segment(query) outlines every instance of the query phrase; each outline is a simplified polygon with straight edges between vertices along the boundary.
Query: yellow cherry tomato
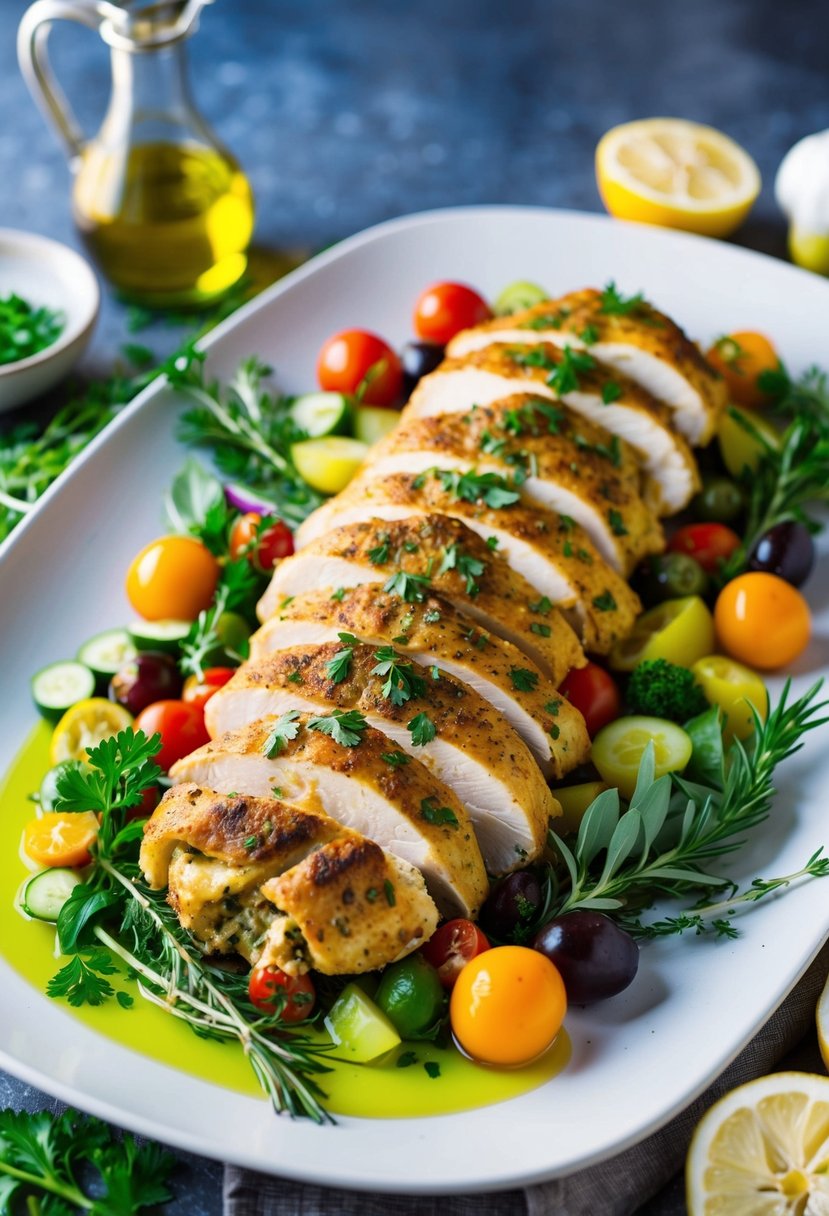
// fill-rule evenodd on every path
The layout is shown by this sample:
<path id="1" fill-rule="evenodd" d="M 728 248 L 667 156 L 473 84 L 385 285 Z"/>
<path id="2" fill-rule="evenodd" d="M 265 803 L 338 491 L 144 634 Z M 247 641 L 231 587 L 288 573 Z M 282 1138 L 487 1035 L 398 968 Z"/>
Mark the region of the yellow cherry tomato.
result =
<path id="1" fill-rule="evenodd" d="M 724 378 L 732 400 L 742 405 L 760 407 L 768 403 L 770 396 L 761 386 L 759 382 L 764 373 L 779 371 L 781 366 L 778 354 L 770 340 L 760 333 L 749 331 L 741 331 L 724 336 L 716 341 L 706 355 L 709 362 Z"/>
<path id="2" fill-rule="evenodd" d="M 717 432 L 719 449 L 725 466 L 732 477 L 739 478 L 744 469 L 755 470 L 766 451 L 766 443 L 775 450 L 779 450 L 780 442 L 779 432 L 757 412 L 732 406 L 724 411 L 718 424 Z"/>
<path id="3" fill-rule="evenodd" d="M 130 565 L 126 577 L 126 594 L 133 608 L 146 620 L 176 619 L 193 620 L 211 604 L 220 573 L 219 562 L 201 541 L 189 536 L 165 536 L 153 541 L 138 553 Z"/>
<path id="4" fill-rule="evenodd" d="M 714 626 L 711 614 L 704 601 L 696 595 L 666 601 L 639 616 L 631 635 L 616 644 L 610 656 L 610 666 L 616 670 L 631 671 L 642 661 L 661 658 L 681 666 L 689 667 L 699 658 L 711 652 L 714 647 Z"/>
<path id="5" fill-rule="evenodd" d="M 67 710 L 55 727 L 50 744 L 50 761 L 53 766 L 67 760 L 85 761 L 87 749 L 97 746 L 102 740 L 114 735 L 132 725 L 133 717 L 125 708 L 104 698 L 96 697 L 82 700 Z"/>
<path id="6" fill-rule="evenodd" d="M 474 958 L 463 967 L 452 991 L 450 1009 L 452 1030 L 461 1048 L 474 1059 L 489 1064 L 515 1066 L 529 1063 L 552 1044 L 563 1022 L 567 1006 L 564 984 L 556 967 L 542 954 L 523 946 L 503 946 L 488 950 Z"/>
<path id="7" fill-rule="evenodd" d="M 731 657 L 762 670 L 772 670 L 790 663 L 801 654 L 809 642 L 811 631 L 811 616 L 806 600 L 798 590 L 776 575 L 763 572 L 748 572 L 729 582 L 720 593 L 715 605 L 714 618 L 719 645 Z"/>
<path id="8" fill-rule="evenodd" d="M 649 742 L 654 743 L 655 774 L 657 778 L 671 772 L 681 772 L 691 759 L 692 741 L 685 731 L 671 721 L 647 716 L 629 716 L 618 719 L 602 729 L 593 741 L 591 759 L 599 774 L 608 785 L 617 787 L 623 798 L 630 799 L 634 793 L 640 761 Z"/>
<path id="9" fill-rule="evenodd" d="M 732 659 L 719 655 L 709 655 L 697 661 L 691 669 L 710 704 L 716 705 L 722 710 L 726 720 L 724 734 L 727 743 L 734 738 L 745 739 L 755 730 L 755 721 L 752 706 L 764 722 L 768 712 L 768 692 L 761 678 L 751 669 Z"/>
<path id="10" fill-rule="evenodd" d="M 48 812 L 28 822 L 24 830 L 23 849 L 32 860 L 45 867 L 80 867 L 88 864 L 91 859 L 90 847 L 98 834 L 99 826 L 96 815 L 92 811 L 71 813 Z"/>

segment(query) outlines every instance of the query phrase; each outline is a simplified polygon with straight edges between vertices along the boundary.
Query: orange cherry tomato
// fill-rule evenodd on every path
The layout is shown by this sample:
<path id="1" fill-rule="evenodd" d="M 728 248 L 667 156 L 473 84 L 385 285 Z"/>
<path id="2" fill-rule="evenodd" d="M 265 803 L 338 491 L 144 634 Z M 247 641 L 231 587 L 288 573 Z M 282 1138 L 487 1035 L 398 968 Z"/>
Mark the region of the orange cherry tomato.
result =
<path id="1" fill-rule="evenodd" d="M 232 678 L 237 669 L 229 667 L 206 668 L 201 677 L 190 675 L 185 681 L 182 692 L 182 700 L 186 703 L 203 709 L 209 699 Z"/>
<path id="2" fill-rule="evenodd" d="M 219 562 L 202 542 L 193 537 L 170 535 L 155 540 L 143 548 L 129 566 L 126 578 L 126 594 L 134 610 L 146 620 L 172 619 L 193 620 L 211 604 L 220 573 Z"/>
<path id="3" fill-rule="evenodd" d="M 741 541 L 736 532 L 720 523 L 712 522 L 684 525 L 671 536 L 667 547 L 670 552 L 683 553 L 693 558 L 706 573 L 712 574 L 740 547 Z"/>
<path id="4" fill-rule="evenodd" d="M 274 965 L 263 967 L 256 967 L 250 972 L 248 989 L 251 1002 L 263 1013 L 272 1014 L 278 1011 L 281 1021 L 288 1023 L 294 1023 L 308 1018 L 313 1011 L 316 995 L 313 983 L 308 975 L 291 976 Z M 280 1000 L 280 993 L 284 999 L 284 1005 Z"/>
<path id="5" fill-rule="evenodd" d="M 565 986 L 557 969 L 543 954 L 523 946 L 500 946 L 480 954 L 463 968 L 453 988 L 450 1003 L 450 1016 L 453 1033 L 462 1049 L 475 1060 L 498 1065 L 521 1065 L 532 1061 L 552 1044 L 563 1022 L 567 1005 Z"/>
<path id="6" fill-rule="evenodd" d="M 449 282 L 439 282 L 425 289 L 418 298 L 415 306 L 413 322 L 416 333 L 422 340 L 445 345 L 461 330 L 475 326 L 491 318 L 493 314 L 487 303 L 480 294 L 464 284 Z"/>
<path id="7" fill-rule="evenodd" d="M 440 981 L 444 988 L 452 989 L 462 969 L 469 961 L 490 948 L 489 941 L 481 930 L 470 920 L 463 918 L 455 918 L 440 926 L 419 953 L 436 969 Z"/>
<path id="8" fill-rule="evenodd" d="M 157 732 L 161 737 L 161 747 L 154 759 L 166 774 L 175 762 L 209 741 L 209 737 L 204 721 L 204 711 L 200 706 L 179 700 L 166 700 L 154 703 L 142 710 L 135 720 L 134 729 L 143 731 L 149 739 Z"/>
<path id="9" fill-rule="evenodd" d="M 560 686 L 560 691 L 582 715 L 591 738 L 602 728 L 620 716 L 622 704 L 620 692 L 613 678 L 598 664 L 588 662 L 584 667 L 571 669 Z"/>
<path id="10" fill-rule="evenodd" d="M 321 389 L 350 395 L 358 394 L 364 404 L 388 407 L 398 403 L 402 395 L 403 373 L 400 358 L 384 340 L 369 331 L 354 329 L 335 334 L 325 342 L 318 356 L 317 375 Z"/>
<path id="11" fill-rule="evenodd" d="M 811 632 L 811 616 L 806 600 L 798 590 L 776 575 L 760 572 L 751 572 L 742 575 L 728 583 L 719 594 L 714 611 L 714 623 L 719 644 L 728 655 L 752 667 L 765 670 L 779 668 L 796 659 L 808 644 Z"/>
<path id="12" fill-rule="evenodd" d="M 47 867 L 83 867 L 91 861 L 91 848 L 100 828 L 97 817 L 92 811 L 71 813 L 59 812 L 48 812 L 26 823 L 23 846 L 25 852 L 34 862 Z"/>
<path id="13" fill-rule="evenodd" d="M 231 531 L 229 543 L 230 557 L 235 560 L 246 555 L 251 565 L 262 572 L 270 573 L 277 561 L 293 554 L 294 550 L 293 536 L 289 527 L 279 518 L 262 526 L 262 516 L 255 512 L 248 512 L 237 519 Z"/>
<path id="14" fill-rule="evenodd" d="M 708 362 L 723 376 L 733 402 L 750 407 L 759 407 L 769 402 L 771 396 L 761 385 L 759 381 L 763 373 L 781 371 L 780 359 L 772 343 L 763 334 L 747 331 L 740 331 L 720 338 L 707 353 Z"/>

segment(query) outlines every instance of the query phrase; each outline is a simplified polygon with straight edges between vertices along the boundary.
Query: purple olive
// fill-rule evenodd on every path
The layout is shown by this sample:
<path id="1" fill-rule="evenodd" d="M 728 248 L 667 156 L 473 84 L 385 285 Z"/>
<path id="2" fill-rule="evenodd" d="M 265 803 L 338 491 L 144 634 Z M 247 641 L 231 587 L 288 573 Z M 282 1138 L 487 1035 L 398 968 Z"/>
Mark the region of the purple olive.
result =
<path id="1" fill-rule="evenodd" d="M 756 544 L 747 563 L 749 570 L 776 574 L 797 588 L 810 576 L 815 560 L 815 547 L 809 530 L 800 522 L 785 522 L 772 527 Z"/>
<path id="2" fill-rule="evenodd" d="M 500 939 L 509 938 L 521 925 L 525 925 L 533 919 L 541 905 L 542 899 L 541 887 L 537 875 L 531 870 L 522 870 L 509 875 L 495 885 L 482 907 L 479 920 L 484 932 Z"/>
<path id="3" fill-rule="evenodd" d="M 431 372 L 441 363 L 444 357 L 444 347 L 436 343 L 416 341 L 410 341 L 404 345 L 400 353 L 404 376 L 404 389 L 407 399 L 421 378 Z"/>
<path id="4" fill-rule="evenodd" d="M 576 1004 L 587 1004 L 610 998 L 623 990 L 633 981 L 638 969 L 639 951 L 635 940 L 602 913 L 586 910 L 577 910 L 554 919 L 541 928 L 532 940 L 532 946 L 553 962 L 562 976 L 569 1001 Z"/>
<path id="5" fill-rule="evenodd" d="M 175 661 L 171 656 L 161 653 L 147 651 L 136 654 L 113 676 L 109 686 L 109 698 L 126 708 L 131 714 L 137 715 L 149 705 L 158 701 L 179 699 L 182 688 L 182 680 Z"/>

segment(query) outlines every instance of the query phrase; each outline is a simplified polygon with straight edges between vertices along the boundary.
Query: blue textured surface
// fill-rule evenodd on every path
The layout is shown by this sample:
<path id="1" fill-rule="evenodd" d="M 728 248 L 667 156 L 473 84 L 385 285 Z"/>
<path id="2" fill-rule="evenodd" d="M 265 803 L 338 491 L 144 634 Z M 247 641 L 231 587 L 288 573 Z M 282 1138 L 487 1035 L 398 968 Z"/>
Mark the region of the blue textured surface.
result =
<path id="1" fill-rule="evenodd" d="M 782 154 L 800 136 L 829 126 L 829 12 L 822 0 L 674 0 L 660 4 L 650 0 L 528 0 L 509 6 L 501 0 L 422 0 L 415 6 L 395 0 L 220 0 L 204 14 L 201 31 L 190 48 L 194 92 L 200 106 L 249 173 L 258 201 L 257 244 L 311 250 L 389 216 L 440 206 L 487 201 L 599 209 L 591 158 L 597 138 L 614 123 L 652 114 L 673 114 L 711 123 L 736 137 L 758 161 L 766 184 L 751 222 L 738 239 L 775 253 L 784 248 L 784 227 L 770 188 Z M 37 231 L 77 245 L 68 210 L 69 174 L 57 142 L 30 101 L 15 64 L 14 35 L 24 3 L 0 0 L 0 224 Z M 52 40 L 55 65 L 87 130 L 95 130 L 108 102 L 109 70 L 105 48 L 86 30 L 61 27 Z M 185 1216 L 213 1216 L 221 1210 L 219 1166 L 186 1157 L 176 1185 L 180 1199 L 169 1211 Z M 107 367 L 124 339 L 124 311 L 109 295 L 87 366 Z M 0 1105 L 41 1106 L 50 1101 L 0 1073 Z M 685 1210 L 678 1184 L 647 1208 L 650 1216 L 671 1216 Z"/>

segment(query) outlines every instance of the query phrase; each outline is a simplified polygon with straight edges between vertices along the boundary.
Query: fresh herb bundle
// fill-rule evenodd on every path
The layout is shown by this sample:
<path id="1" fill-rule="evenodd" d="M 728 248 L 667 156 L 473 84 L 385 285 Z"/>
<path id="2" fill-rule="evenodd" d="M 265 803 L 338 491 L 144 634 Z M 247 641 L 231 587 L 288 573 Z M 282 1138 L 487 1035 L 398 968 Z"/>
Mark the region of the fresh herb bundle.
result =
<path id="1" fill-rule="evenodd" d="M 14 292 L 0 299 L 0 365 L 7 365 L 36 355 L 53 344 L 65 329 L 65 317 L 62 312 L 43 306 L 35 307 Z"/>

